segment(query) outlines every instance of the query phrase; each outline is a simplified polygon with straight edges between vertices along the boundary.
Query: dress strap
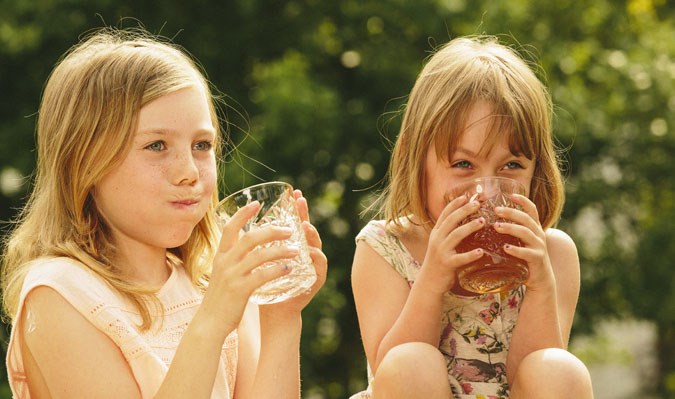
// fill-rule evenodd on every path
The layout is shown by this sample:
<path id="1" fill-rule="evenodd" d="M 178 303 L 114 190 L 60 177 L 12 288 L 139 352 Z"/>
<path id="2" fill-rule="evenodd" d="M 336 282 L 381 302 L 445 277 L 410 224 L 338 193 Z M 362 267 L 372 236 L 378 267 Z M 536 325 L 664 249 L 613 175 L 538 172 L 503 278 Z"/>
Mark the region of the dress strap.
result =
<path id="1" fill-rule="evenodd" d="M 374 250 L 402 276 L 409 282 L 413 282 L 418 271 L 417 263 L 398 237 L 385 226 L 385 222 L 380 220 L 370 221 L 360 232 L 356 238 L 356 242 L 363 241 L 369 245 Z"/>

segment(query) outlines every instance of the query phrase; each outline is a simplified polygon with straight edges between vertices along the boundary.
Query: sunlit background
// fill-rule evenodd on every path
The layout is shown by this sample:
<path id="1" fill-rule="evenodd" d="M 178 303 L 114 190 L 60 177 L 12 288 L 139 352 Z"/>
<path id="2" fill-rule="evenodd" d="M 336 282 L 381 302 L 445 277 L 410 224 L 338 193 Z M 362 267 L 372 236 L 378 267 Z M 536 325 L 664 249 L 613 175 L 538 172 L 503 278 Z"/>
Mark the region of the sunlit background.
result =
<path id="1" fill-rule="evenodd" d="M 2 233 L 25 199 L 35 161 L 34 130 L 42 85 L 59 57 L 86 30 L 107 25 L 126 27 L 142 25 L 183 45 L 202 63 L 214 85 L 226 96 L 229 133 L 237 148 L 224 162 L 222 194 L 261 180 L 287 180 L 303 190 L 310 201 L 313 220 L 321 232 L 330 266 L 328 283 L 305 313 L 302 348 L 303 399 L 344 398 L 366 386 L 366 370 L 349 283 L 355 235 L 367 220 L 359 215 L 380 187 L 406 96 L 431 49 L 461 34 L 496 34 L 541 67 L 536 71 L 547 84 L 556 105 L 555 129 L 560 148 L 564 149 L 568 200 L 559 226 L 577 241 L 582 265 L 582 288 L 571 348 L 591 368 L 596 398 L 675 398 L 675 388 L 675 160 L 675 2 L 666 0 L 578 0 L 536 1 L 514 0 L 303 0 L 287 1 L 231 0 L 154 1 L 142 0 L 0 0 L 0 216 Z M 3 370 L 0 397 L 11 397 Z M 8 331 L 5 327 L 2 339 L 6 347 Z"/>

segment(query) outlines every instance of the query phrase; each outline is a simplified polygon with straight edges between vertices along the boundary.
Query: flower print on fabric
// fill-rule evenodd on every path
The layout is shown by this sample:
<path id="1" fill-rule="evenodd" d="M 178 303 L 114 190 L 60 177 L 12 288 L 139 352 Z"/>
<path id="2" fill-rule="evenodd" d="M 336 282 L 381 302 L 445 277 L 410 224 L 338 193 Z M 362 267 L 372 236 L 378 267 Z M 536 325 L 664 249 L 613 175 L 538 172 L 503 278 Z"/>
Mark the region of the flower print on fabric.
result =
<path id="1" fill-rule="evenodd" d="M 506 361 L 509 344 L 526 289 L 522 286 L 509 292 L 496 294 L 485 294 L 473 297 L 466 297 L 447 293 L 444 297 L 443 310 L 441 314 L 440 344 L 439 349 L 445 357 L 448 373 L 448 378 L 454 397 L 460 399 L 507 399 L 509 394 L 506 372 Z M 357 235 L 357 241 L 363 240 L 377 252 L 412 286 L 420 269 L 420 263 L 415 260 L 395 234 L 387 230 L 383 221 L 372 221 Z"/>

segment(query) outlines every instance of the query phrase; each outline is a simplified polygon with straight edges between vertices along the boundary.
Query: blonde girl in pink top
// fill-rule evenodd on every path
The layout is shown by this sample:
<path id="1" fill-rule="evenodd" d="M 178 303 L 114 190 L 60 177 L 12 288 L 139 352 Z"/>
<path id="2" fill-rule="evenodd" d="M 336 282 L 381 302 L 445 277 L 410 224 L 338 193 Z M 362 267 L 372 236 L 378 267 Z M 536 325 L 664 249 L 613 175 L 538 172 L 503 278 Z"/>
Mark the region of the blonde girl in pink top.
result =
<path id="1" fill-rule="evenodd" d="M 16 398 L 298 398 L 300 394 L 299 359 L 301 312 L 324 282 L 327 264 L 318 233 L 308 221 L 307 203 L 300 192 L 296 191 L 318 280 L 308 293 L 278 304 L 257 307 L 248 303 L 251 292 L 265 282 L 289 272 L 279 267 L 251 273 L 254 268 L 269 260 L 294 257 L 298 249 L 285 247 L 255 249 L 258 245 L 291 236 L 283 227 L 263 229 L 240 235 L 241 226 L 259 210 L 258 202 L 241 209 L 223 229 L 220 241 L 213 210 L 218 199 L 216 167 L 221 141 L 216 103 L 204 76 L 182 49 L 143 32 L 105 29 L 92 34 L 68 51 L 53 71 L 45 87 L 39 113 L 37 133 L 38 159 L 33 191 L 4 249 L 2 280 L 4 310 L 13 323 L 7 361 L 10 384 Z"/>

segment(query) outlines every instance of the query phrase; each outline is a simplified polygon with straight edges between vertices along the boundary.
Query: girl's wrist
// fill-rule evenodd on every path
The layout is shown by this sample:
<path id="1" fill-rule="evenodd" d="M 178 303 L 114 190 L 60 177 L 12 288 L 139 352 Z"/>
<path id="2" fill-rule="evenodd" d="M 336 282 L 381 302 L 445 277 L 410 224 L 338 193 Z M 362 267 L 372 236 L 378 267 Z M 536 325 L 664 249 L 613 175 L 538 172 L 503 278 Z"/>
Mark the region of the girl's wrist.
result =
<path id="1" fill-rule="evenodd" d="M 289 317 L 286 315 L 276 315 L 271 312 L 270 313 L 260 312 L 260 331 L 262 340 L 268 342 L 283 342 L 283 345 L 299 344 L 302 333 L 302 319 L 299 315 L 296 317 Z"/>
<path id="2" fill-rule="evenodd" d="M 416 280 L 411 289 L 409 299 L 414 298 L 418 308 L 431 309 L 438 308 L 440 312 L 440 309 L 443 303 L 443 298 L 450 288 L 442 289 L 436 286 L 426 285 L 423 281 L 420 285 L 420 281 Z"/>
<path id="3" fill-rule="evenodd" d="M 206 309 L 200 308 L 190 322 L 190 326 L 188 328 L 194 331 L 194 333 L 202 337 L 208 337 L 220 341 L 224 341 L 229 334 L 236 329 L 238 322 L 227 320 L 227 315 L 224 317 L 217 317 L 212 314 Z"/>
<path id="4" fill-rule="evenodd" d="M 548 294 L 554 294 L 556 289 L 556 283 L 555 278 L 552 273 L 550 275 L 544 276 L 535 280 L 530 279 L 526 282 L 526 286 L 529 292 L 542 292 Z"/>
<path id="5" fill-rule="evenodd" d="M 210 296 L 208 291 L 204 296 L 198 310 L 193 319 L 192 324 L 196 321 L 205 328 L 212 332 L 221 332 L 226 336 L 238 327 L 244 311 L 245 302 L 241 307 L 231 301 L 229 302 L 230 306 L 227 306 L 221 303 L 221 298 Z"/>
<path id="6" fill-rule="evenodd" d="M 273 305 L 261 305 L 259 308 L 259 315 L 261 326 L 264 324 L 270 326 L 278 326 L 286 328 L 291 328 L 295 326 L 302 328 L 302 317 L 300 312 L 288 312 L 278 309 Z"/>
<path id="7" fill-rule="evenodd" d="M 454 286 L 455 282 L 454 278 L 449 279 L 449 281 L 446 281 L 444 286 L 439 285 L 439 281 L 432 281 L 436 279 L 432 279 L 426 277 L 428 276 L 424 276 L 424 271 L 421 271 L 411 288 L 411 291 L 416 290 L 420 290 L 425 293 L 426 296 L 432 296 L 438 300 L 442 300 L 444 294 L 450 290 Z"/>

